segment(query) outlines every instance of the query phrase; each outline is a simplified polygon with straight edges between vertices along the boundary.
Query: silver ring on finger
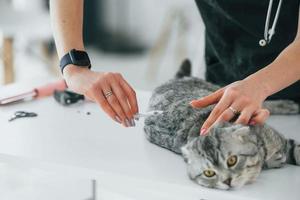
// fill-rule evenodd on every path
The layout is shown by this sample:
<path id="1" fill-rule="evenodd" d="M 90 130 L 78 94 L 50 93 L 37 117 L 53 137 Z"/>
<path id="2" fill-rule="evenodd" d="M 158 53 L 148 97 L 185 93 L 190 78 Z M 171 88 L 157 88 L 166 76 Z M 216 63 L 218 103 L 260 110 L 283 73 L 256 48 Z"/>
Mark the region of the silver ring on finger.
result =
<path id="1" fill-rule="evenodd" d="M 104 95 L 106 99 L 107 99 L 114 94 L 113 93 L 110 89 L 110 91 L 104 92 Z"/>
<path id="2" fill-rule="evenodd" d="M 231 112 L 232 110 L 232 113 L 236 116 L 240 115 L 241 112 L 237 110 L 230 106 L 229 109 Z"/>

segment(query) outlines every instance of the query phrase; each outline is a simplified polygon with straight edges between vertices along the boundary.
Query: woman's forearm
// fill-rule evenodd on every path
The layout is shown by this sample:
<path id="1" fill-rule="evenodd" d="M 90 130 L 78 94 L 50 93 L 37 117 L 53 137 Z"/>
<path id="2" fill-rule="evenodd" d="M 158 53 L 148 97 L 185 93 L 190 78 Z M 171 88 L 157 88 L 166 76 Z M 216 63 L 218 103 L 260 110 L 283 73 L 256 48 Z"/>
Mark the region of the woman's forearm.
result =
<path id="1" fill-rule="evenodd" d="M 84 94 L 89 99 L 95 102 L 115 121 L 122 124 L 127 127 L 131 126 L 135 126 L 133 117 L 138 111 L 138 107 L 136 93 L 123 77 L 118 73 L 108 73 L 92 71 L 86 68 L 82 68 L 72 65 L 68 65 L 63 72 L 64 77 L 70 89 L 80 94 Z M 83 10 L 84 0 L 50 0 L 51 17 L 54 35 L 59 58 L 61 58 L 72 49 L 84 50 L 83 35 Z M 108 97 L 108 93 L 114 94 Z"/>
<path id="2" fill-rule="evenodd" d="M 50 10 L 52 26 L 57 50 L 59 58 L 60 58 L 66 53 L 70 51 L 71 49 L 84 50 L 83 37 L 82 33 L 83 31 L 83 8 L 84 0 L 50 0 Z"/>
<path id="3" fill-rule="evenodd" d="M 300 79 L 300 39 L 297 39 L 292 43 L 283 51 L 281 53 L 271 64 L 255 73 L 246 78 L 245 80 L 250 81 L 256 82 L 261 84 L 261 90 L 264 94 L 266 98 L 267 97 L 287 87 Z"/>
<path id="4" fill-rule="evenodd" d="M 201 99 L 192 101 L 191 106 L 198 108 L 202 108 L 214 104 L 216 104 L 214 108 L 202 126 L 201 131 L 201 135 L 205 135 L 213 124 L 223 121 L 229 121 L 233 119 L 237 116 L 233 110 L 240 112 L 235 122 L 235 123 L 247 125 L 263 124 L 271 113 L 266 109 L 262 108 L 263 101 L 269 96 L 285 88 L 299 80 L 300 76 L 300 40 L 297 39 L 284 50 L 271 64 L 255 73 L 240 81 L 235 82 Z"/>

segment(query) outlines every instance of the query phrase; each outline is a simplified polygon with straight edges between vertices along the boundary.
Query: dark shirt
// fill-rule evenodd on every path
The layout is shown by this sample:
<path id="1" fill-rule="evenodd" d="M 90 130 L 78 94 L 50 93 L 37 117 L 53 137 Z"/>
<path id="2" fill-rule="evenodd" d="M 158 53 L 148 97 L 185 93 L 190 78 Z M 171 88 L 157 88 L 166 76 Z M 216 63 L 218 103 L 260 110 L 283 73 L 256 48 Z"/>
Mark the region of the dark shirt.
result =
<path id="1" fill-rule="evenodd" d="M 206 79 L 211 82 L 223 86 L 246 77 L 271 63 L 294 39 L 297 33 L 299 10 L 299 0 L 290 0 L 282 2 L 281 10 L 276 28 L 275 33 L 271 41 L 267 46 L 263 47 L 259 46 L 259 40 L 263 39 L 264 33 L 265 22 L 268 8 L 269 0 L 195 0 L 199 9 L 206 28 L 205 37 L 206 42 L 205 49 L 205 58 L 207 66 L 206 73 Z M 269 99 L 290 99 L 300 101 L 300 80 L 289 87 L 269 97 Z M 272 16 L 270 22 L 270 26 L 272 25 L 279 0 L 273 2 Z M 289 66 L 281 66 L 288 68 Z"/>

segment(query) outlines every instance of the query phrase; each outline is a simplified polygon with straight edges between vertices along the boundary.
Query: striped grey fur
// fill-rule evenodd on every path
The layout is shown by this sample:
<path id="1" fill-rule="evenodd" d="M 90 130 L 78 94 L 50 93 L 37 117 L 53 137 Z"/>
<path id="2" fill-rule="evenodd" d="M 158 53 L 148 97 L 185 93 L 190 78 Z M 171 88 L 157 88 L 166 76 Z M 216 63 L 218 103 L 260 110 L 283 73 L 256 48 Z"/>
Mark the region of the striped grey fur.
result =
<path id="1" fill-rule="evenodd" d="M 178 71 L 176 79 L 171 80 L 155 89 L 150 99 L 149 106 L 149 110 L 163 110 L 163 114 L 149 116 L 145 120 L 144 130 L 149 141 L 179 154 L 182 154 L 187 164 L 188 173 L 190 178 L 199 184 L 208 187 L 223 189 L 238 188 L 248 183 L 253 182 L 260 173 L 263 168 L 277 168 L 282 166 L 287 163 L 300 165 L 300 147 L 298 143 L 292 140 L 287 140 L 275 130 L 267 125 L 259 126 L 250 126 L 236 125 L 229 123 L 223 123 L 219 124 L 210 130 L 209 136 L 201 137 L 199 135 L 200 128 L 211 111 L 212 107 L 197 109 L 192 108 L 189 104 L 190 101 L 207 95 L 218 89 L 219 87 L 197 78 L 191 77 L 184 77 L 186 73 Z M 299 113 L 299 107 L 296 103 L 289 101 L 273 101 L 265 104 L 273 114 L 294 114 Z M 235 166 L 229 167 L 225 164 L 232 155 L 237 156 L 238 160 Z M 213 177 L 209 178 L 204 176 L 202 172 L 208 169 L 212 170 L 217 174 Z M 190 73 L 187 66 L 189 63 L 185 63 L 184 71 Z"/>

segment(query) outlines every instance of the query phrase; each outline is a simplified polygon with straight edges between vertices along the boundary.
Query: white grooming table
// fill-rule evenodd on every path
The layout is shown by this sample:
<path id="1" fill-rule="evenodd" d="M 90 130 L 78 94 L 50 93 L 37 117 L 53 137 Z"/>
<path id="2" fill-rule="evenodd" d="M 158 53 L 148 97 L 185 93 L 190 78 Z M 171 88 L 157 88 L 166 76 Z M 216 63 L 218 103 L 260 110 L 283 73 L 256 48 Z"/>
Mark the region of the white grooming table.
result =
<path id="1" fill-rule="evenodd" d="M 86 102 L 68 107 L 64 107 L 55 102 L 53 97 L 47 98 L 0 108 L 0 163 L 30 166 L 50 170 L 58 171 L 62 174 L 93 178 L 99 181 L 98 190 L 100 194 L 97 199 L 130 199 L 195 200 L 203 199 L 208 200 L 230 199 L 249 200 L 255 199 L 264 200 L 280 200 L 284 199 L 295 200 L 300 200 L 300 167 L 288 165 L 283 168 L 263 171 L 255 183 L 234 191 L 225 191 L 204 188 L 190 181 L 186 173 L 186 166 L 181 156 L 152 144 L 146 140 L 143 130 L 143 121 L 137 122 L 136 128 L 124 128 L 112 121 L 100 110 L 96 104 Z M 273 116 L 268 120 L 270 124 L 288 137 L 300 140 L 300 115 L 296 116 Z M 7 121 L 14 112 L 19 110 L 39 113 L 37 118 L 21 119 L 11 122 Z M 141 111 L 145 111 L 151 92 L 137 91 Z M 111 198 L 106 197 L 107 191 L 118 194 Z M 10 90 L 17 87 L 10 86 Z M 92 113 L 87 116 L 87 112 Z"/>

